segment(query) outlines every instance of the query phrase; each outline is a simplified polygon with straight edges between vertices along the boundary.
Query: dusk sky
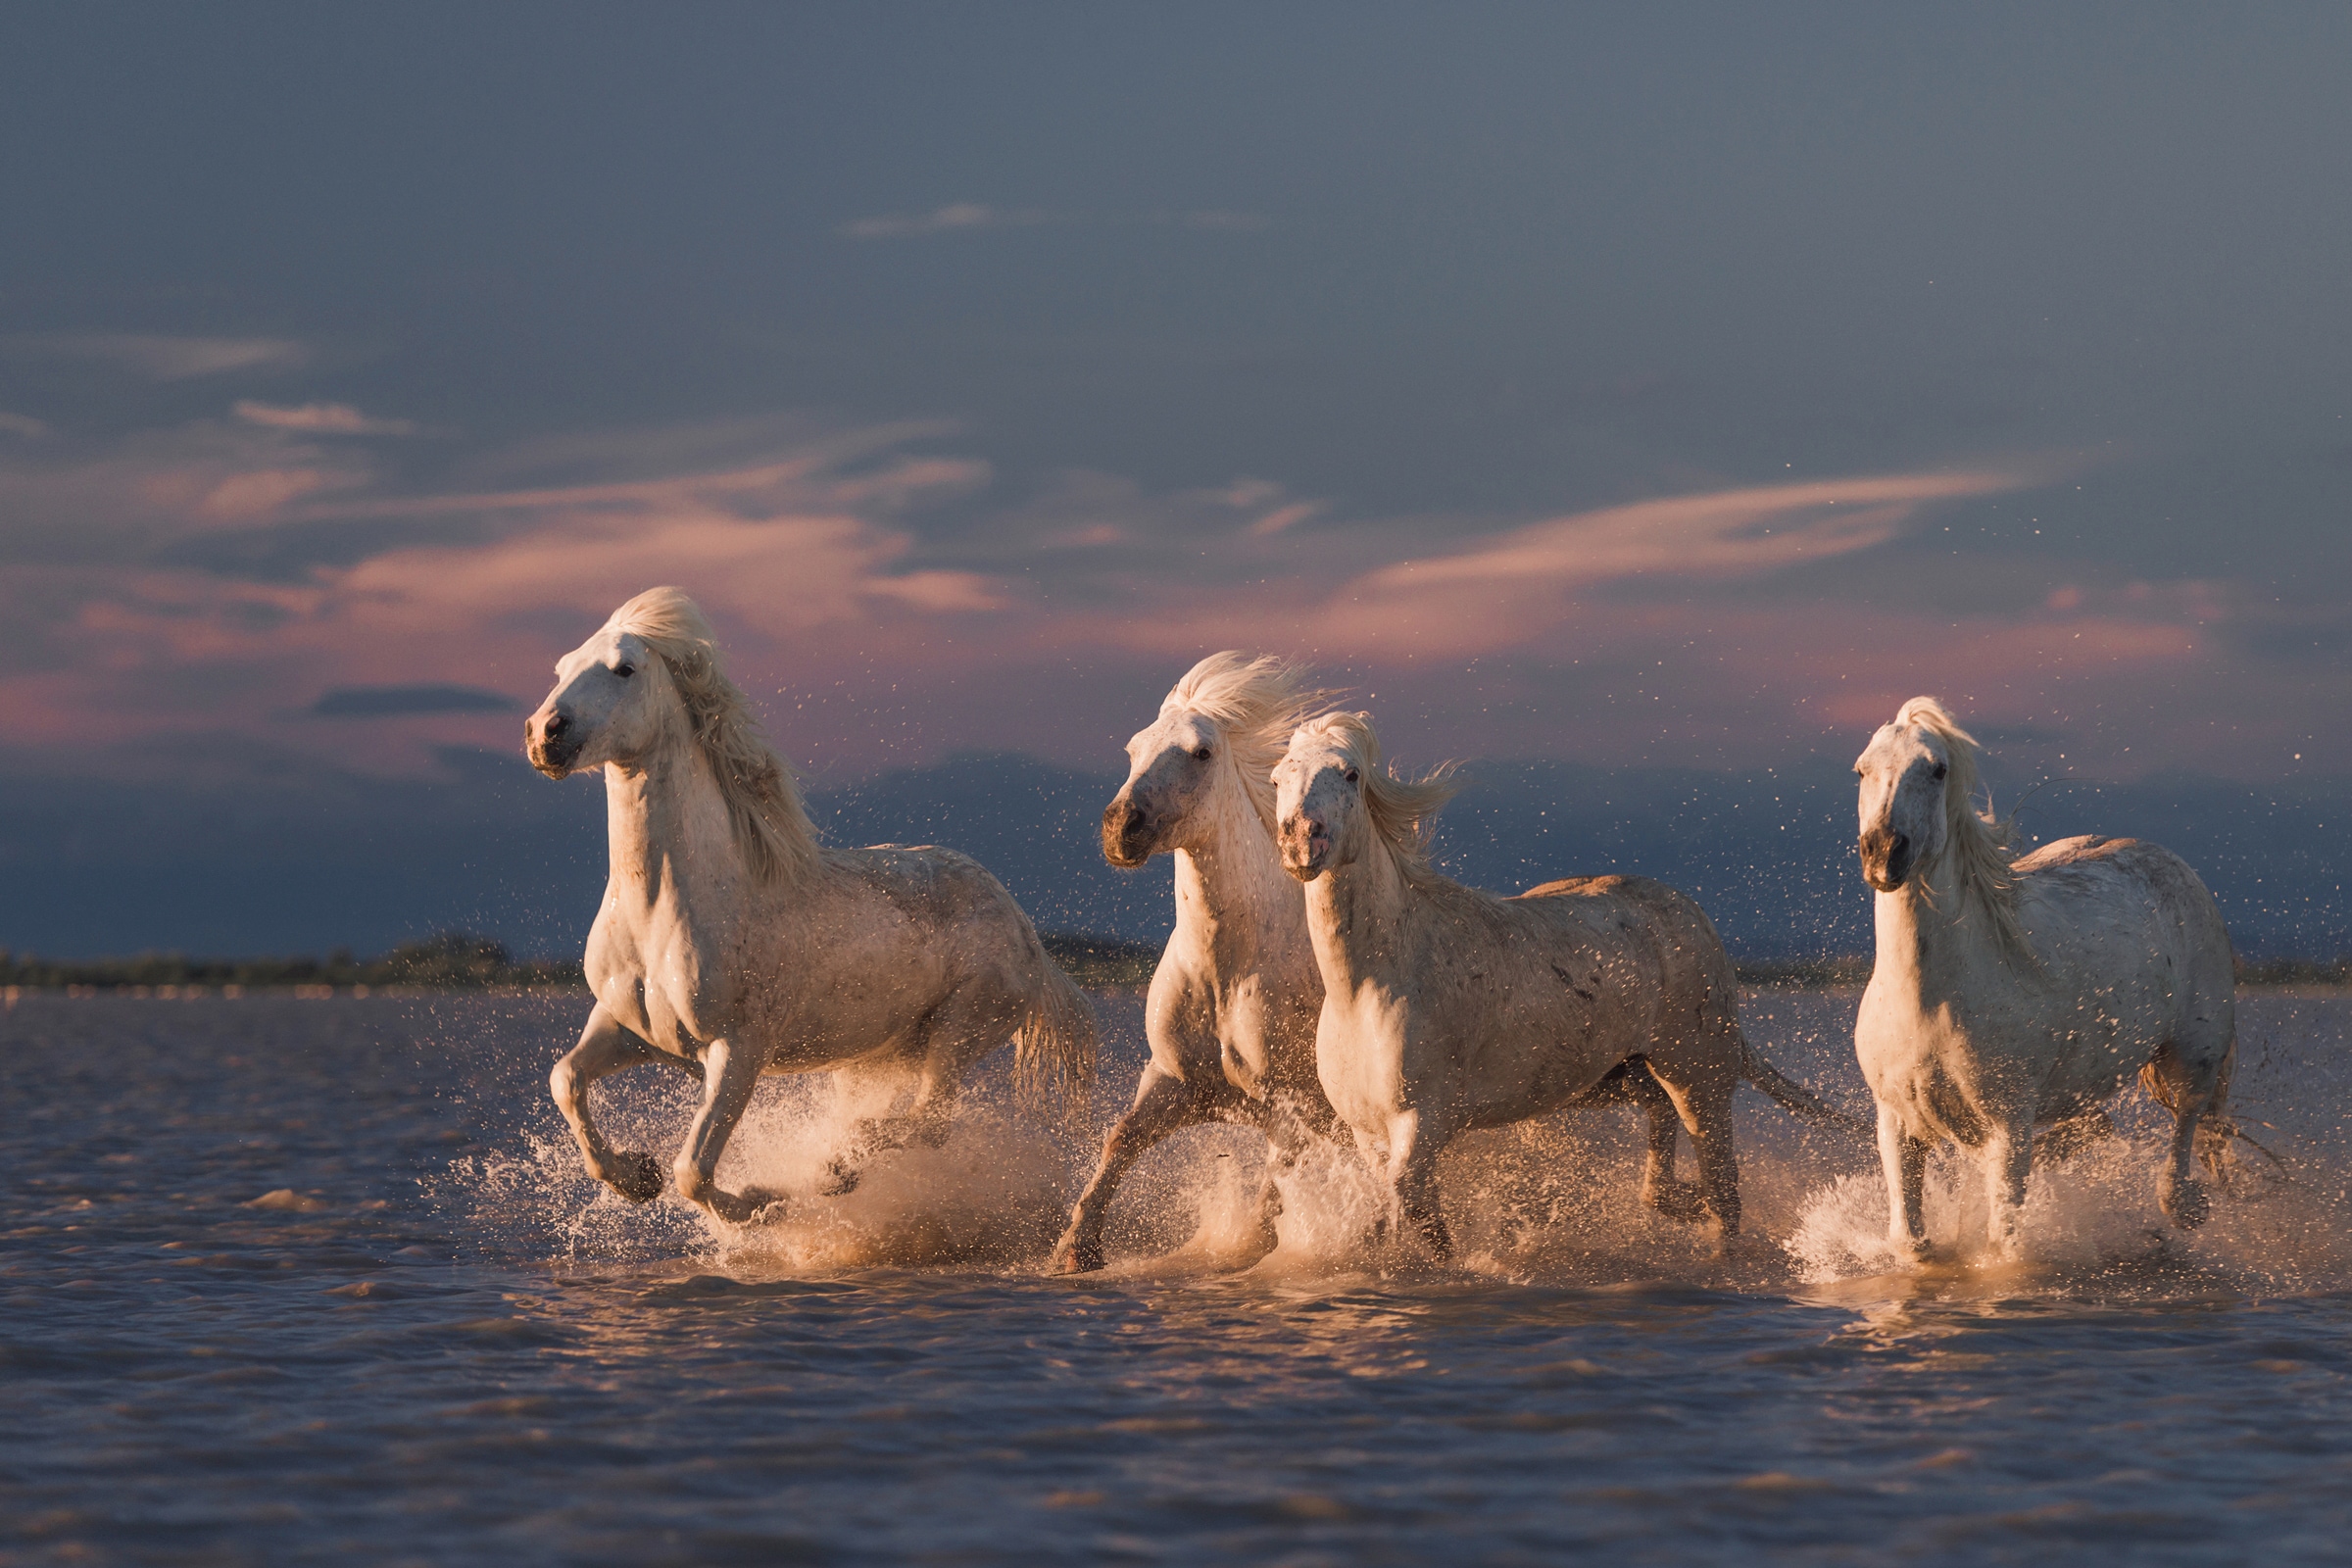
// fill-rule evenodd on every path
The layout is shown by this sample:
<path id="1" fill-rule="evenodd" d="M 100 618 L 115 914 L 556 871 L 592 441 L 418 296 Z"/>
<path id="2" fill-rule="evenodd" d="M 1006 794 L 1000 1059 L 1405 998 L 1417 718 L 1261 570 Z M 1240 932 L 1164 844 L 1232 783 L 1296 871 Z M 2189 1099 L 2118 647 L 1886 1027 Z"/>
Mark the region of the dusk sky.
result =
<path id="1" fill-rule="evenodd" d="M 674 581 L 703 601 L 781 750 L 824 784 L 986 749 L 1102 773 L 1192 660 L 1226 645 L 1304 656 L 1363 697 L 1394 753 L 1707 769 L 1844 764 L 1906 696 L 1937 693 L 1995 746 L 2004 778 L 2195 776 L 2312 791 L 2352 780 L 2352 11 L 2341 7 L 613 7 L 38 6 L 12 11 L 0 54 L 0 577 L 14 630 L 0 684 L 7 786 L 29 799 L 290 778 L 453 786 L 453 757 L 513 757 L 553 662 L 633 591 Z M 123 919 L 121 947 L 172 940 Z"/>

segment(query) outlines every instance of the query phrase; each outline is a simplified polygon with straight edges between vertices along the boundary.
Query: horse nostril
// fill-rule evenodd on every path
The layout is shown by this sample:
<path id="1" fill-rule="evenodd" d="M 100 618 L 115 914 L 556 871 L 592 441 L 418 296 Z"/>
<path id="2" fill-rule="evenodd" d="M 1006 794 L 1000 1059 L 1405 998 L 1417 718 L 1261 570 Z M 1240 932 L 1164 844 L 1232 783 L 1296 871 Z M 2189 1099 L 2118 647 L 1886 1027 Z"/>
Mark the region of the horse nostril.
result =
<path id="1" fill-rule="evenodd" d="M 562 735 L 568 728 L 568 722 L 564 714 L 558 712 L 550 715 L 545 721 L 542 727 L 542 734 L 544 738 L 552 740 Z"/>
<path id="2" fill-rule="evenodd" d="M 1889 848 L 1889 858 L 1901 857 L 1909 848 L 1909 842 L 1907 835 L 1897 832 L 1892 837 Z"/>

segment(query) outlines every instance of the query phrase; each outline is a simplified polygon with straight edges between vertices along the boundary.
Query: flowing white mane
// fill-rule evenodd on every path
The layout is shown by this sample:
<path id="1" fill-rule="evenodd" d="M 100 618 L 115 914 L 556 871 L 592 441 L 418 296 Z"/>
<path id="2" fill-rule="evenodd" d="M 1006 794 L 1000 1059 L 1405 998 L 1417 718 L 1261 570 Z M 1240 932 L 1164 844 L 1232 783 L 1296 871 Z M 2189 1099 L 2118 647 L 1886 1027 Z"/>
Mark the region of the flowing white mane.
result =
<path id="1" fill-rule="evenodd" d="M 791 771 L 765 741 L 740 690 L 724 675 L 710 626 L 694 601 L 678 588 L 663 586 L 642 592 L 618 608 L 607 621 L 607 630 L 634 635 L 661 658 L 681 700 L 692 740 L 709 762 L 727 808 L 734 837 L 757 882 L 766 883 L 797 876 L 815 859 L 817 844 Z"/>
<path id="2" fill-rule="evenodd" d="M 1307 686 L 1304 670 L 1273 656 L 1249 657 L 1229 649 L 1203 658 L 1176 683 L 1159 708 L 1162 715 L 1183 710 L 1218 722 L 1252 808 L 1272 832 L 1276 797 L 1270 771 L 1283 756 L 1293 732 L 1322 709 L 1330 694 Z"/>
<path id="3" fill-rule="evenodd" d="M 1331 712 L 1312 717 L 1299 726 L 1299 733 L 1328 740 L 1342 749 L 1355 765 L 1367 817 L 1379 838 L 1392 852 L 1409 882 L 1441 880 L 1428 861 L 1428 846 L 1437 812 L 1459 791 L 1456 762 L 1445 762 L 1417 781 L 1398 777 L 1383 762 L 1380 743 L 1367 714 L 1360 712 Z"/>
<path id="4" fill-rule="evenodd" d="M 1978 785 L 1977 743 L 1935 698 L 1922 696 L 1906 701 L 1895 717 L 1896 725 L 1926 728 L 1943 741 L 1948 771 L 1944 784 L 1947 856 L 1951 857 L 1963 909 L 1972 895 L 1989 913 L 1997 943 L 2007 951 L 2032 956 L 2017 907 L 2017 881 L 2008 856 L 2013 823 L 1995 816 L 1987 789 L 1984 811 L 1977 810 L 1974 798 Z"/>

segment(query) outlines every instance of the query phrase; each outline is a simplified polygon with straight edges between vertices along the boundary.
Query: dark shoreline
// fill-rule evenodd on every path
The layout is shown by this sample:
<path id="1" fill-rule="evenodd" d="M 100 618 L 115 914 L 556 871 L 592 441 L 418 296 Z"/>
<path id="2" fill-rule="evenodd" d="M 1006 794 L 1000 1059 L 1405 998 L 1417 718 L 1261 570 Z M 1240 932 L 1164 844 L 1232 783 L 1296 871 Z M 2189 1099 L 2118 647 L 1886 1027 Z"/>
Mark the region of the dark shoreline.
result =
<path id="1" fill-rule="evenodd" d="M 307 998 L 472 994 L 519 995 L 585 990 L 579 959 L 517 959 L 496 941 L 455 931 L 365 960 L 343 950 L 318 956 L 204 958 L 170 953 L 76 960 L 48 959 L 0 951 L 0 998 L 13 1002 L 25 995 L 116 995 L 183 1000 L 208 996 L 288 995 Z M 1104 993 L 1139 992 L 1148 987 L 1160 954 L 1153 945 L 1081 933 L 1052 932 L 1041 938 L 1050 956 L 1082 988 Z M 1866 954 L 1818 958 L 1740 960 L 1736 966 L 1741 986 L 1762 990 L 1814 992 L 1858 989 L 1868 982 L 1873 961 Z M 2241 989 L 2332 991 L 2352 987 L 2352 955 L 2328 959 L 2294 957 L 2239 958 L 2236 981 Z"/>

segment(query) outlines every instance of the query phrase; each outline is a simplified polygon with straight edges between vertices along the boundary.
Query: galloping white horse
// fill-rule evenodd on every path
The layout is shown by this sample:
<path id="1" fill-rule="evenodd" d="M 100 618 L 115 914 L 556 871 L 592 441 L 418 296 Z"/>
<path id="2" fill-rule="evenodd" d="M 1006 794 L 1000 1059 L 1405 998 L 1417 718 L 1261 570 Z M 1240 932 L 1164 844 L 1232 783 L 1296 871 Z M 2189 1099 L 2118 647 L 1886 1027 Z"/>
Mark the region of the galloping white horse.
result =
<path id="1" fill-rule="evenodd" d="M 1273 1147 L 1274 1160 L 1260 1195 L 1260 1214 L 1267 1230 L 1281 1203 L 1272 1171 L 1294 1162 L 1308 1133 L 1327 1134 L 1335 1122 L 1315 1076 L 1314 1040 L 1322 989 L 1298 889 L 1284 872 L 1274 845 L 1272 768 L 1296 725 L 1321 703 L 1297 669 L 1273 658 L 1249 659 L 1230 650 L 1201 660 L 1170 690 L 1154 722 L 1129 741 L 1130 774 L 1102 816 L 1102 853 L 1112 864 L 1132 869 L 1160 852 L 1174 855 L 1176 924 L 1150 985 L 1146 1022 L 1151 1054 L 1130 1108 L 1114 1126 L 1054 1254 L 1054 1267 L 1072 1273 L 1101 1268 L 1103 1218 L 1122 1176 L 1151 1148 L 1185 1127 L 1218 1119 L 1257 1127 Z"/>
<path id="2" fill-rule="evenodd" d="M 662 1169 L 649 1154 L 612 1150 L 588 1116 L 587 1090 L 598 1078 L 641 1062 L 669 1060 L 701 1075 L 704 1101 L 672 1167 L 681 1195 L 729 1223 L 747 1221 L 772 1195 L 721 1191 L 713 1179 L 721 1152 L 762 1074 L 836 1069 L 836 1081 L 869 1116 L 834 1160 L 831 1192 L 847 1192 L 864 1155 L 883 1149 L 945 1141 L 964 1072 L 1010 1037 L 1024 1089 L 1057 1075 L 1066 1094 L 1079 1095 L 1092 1074 L 1097 1036 L 1089 1003 L 1045 955 L 1029 919 L 996 879 L 964 855 L 939 848 L 826 849 L 817 843 L 790 774 L 760 737 L 740 693 L 722 673 L 708 623 L 685 593 L 662 586 L 635 596 L 557 666 L 558 684 L 525 726 L 530 761 L 552 778 L 602 765 L 609 803 L 610 883 L 586 947 L 585 974 L 597 1000 L 577 1046 L 554 1066 L 550 1086 L 594 1176 L 637 1202 L 659 1194 Z M 895 1103 L 910 1082 L 911 1104 Z"/>
<path id="3" fill-rule="evenodd" d="M 2218 1164 L 2229 1127 L 2222 1114 L 2234 1057 L 2233 956 L 2213 897 L 2181 858 L 2154 845 L 2086 835 L 2058 841 L 2012 864 L 2006 858 L 2007 825 L 1980 816 L 1973 806 L 1976 743 L 1933 698 L 1909 700 L 1859 758 L 1860 859 L 1875 896 L 1876 962 L 1856 1024 L 1856 1052 L 1878 1106 L 1878 1138 L 1889 1191 L 1890 1235 L 1898 1250 L 1924 1257 L 1930 1250 L 1923 1214 L 1924 1165 L 1930 1142 L 1948 1138 L 1978 1152 L 1989 1182 L 1992 1248 L 2013 1256 L 2037 1123 L 2071 1134 L 2105 1129 L 2104 1103 L 2133 1072 L 2177 1120 L 2172 1150 L 2157 1186 L 2163 1211 L 2184 1229 L 2207 1217 L 2207 1197 L 2190 1173 L 2203 1126 L 2207 1161 Z"/>
<path id="4" fill-rule="evenodd" d="M 1391 1226 L 1411 1222 L 1442 1258 L 1451 1248 L 1433 1180 L 1437 1155 L 1461 1131 L 1509 1123 L 1630 1092 L 1648 1096 L 1652 1121 L 1643 1196 L 1661 1210 L 1676 1206 L 1670 1179 L 1676 1119 L 1692 1137 L 1705 1201 L 1727 1236 L 1739 1230 L 1740 1207 L 1730 1109 L 1742 1077 L 1802 1116 L 1837 1124 L 1842 1119 L 1748 1050 L 1738 1024 L 1736 973 L 1709 920 L 1690 898 L 1645 877 L 1608 876 L 1551 882 L 1510 899 L 1456 885 L 1428 866 L 1423 827 L 1454 790 L 1444 772 L 1413 784 L 1389 775 L 1366 714 L 1335 712 L 1299 726 L 1275 771 L 1283 866 L 1306 885 L 1308 926 L 1325 989 L 1315 1047 L 1321 1084 L 1389 1186 Z"/>

